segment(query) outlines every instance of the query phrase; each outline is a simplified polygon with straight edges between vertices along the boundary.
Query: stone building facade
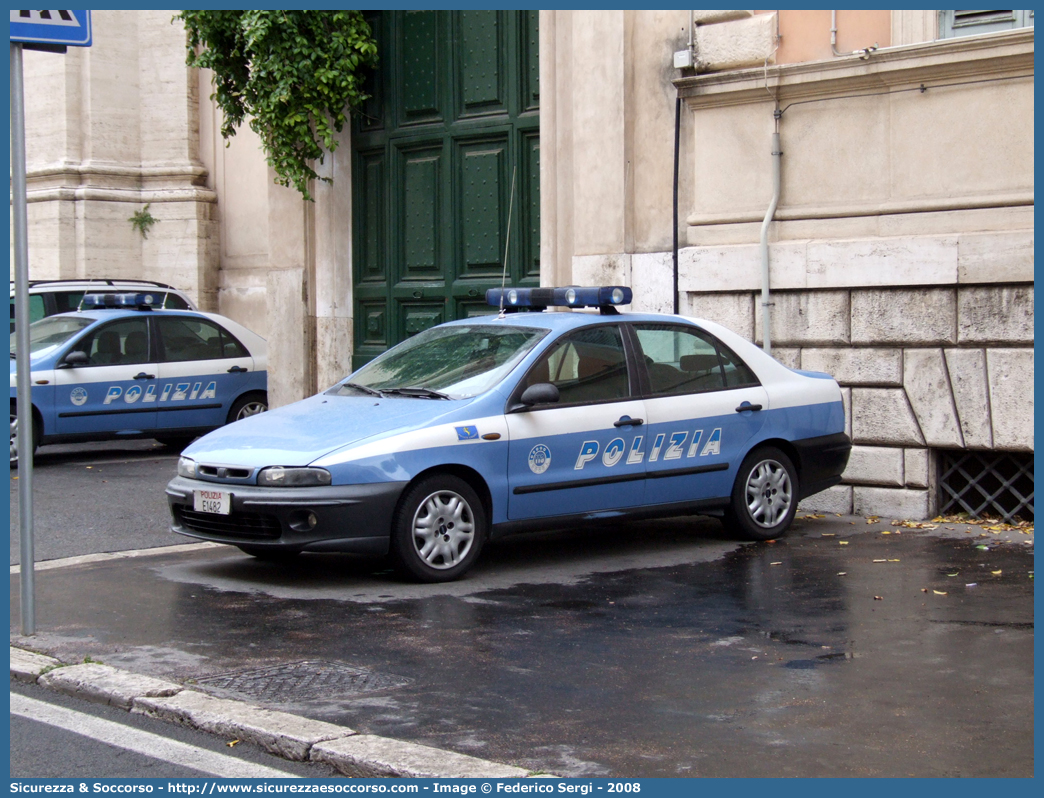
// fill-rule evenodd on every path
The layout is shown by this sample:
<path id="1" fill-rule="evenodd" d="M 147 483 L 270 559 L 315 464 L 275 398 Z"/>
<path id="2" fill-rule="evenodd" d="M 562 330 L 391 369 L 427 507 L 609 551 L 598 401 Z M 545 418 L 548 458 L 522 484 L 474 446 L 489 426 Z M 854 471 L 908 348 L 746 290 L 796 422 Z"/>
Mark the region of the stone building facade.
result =
<path id="1" fill-rule="evenodd" d="M 854 448 L 844 483 L 806 502 L 809 509 L 923 519 L 939 510 L 939 460 L 955 452 L 1008 453 L 1025 464 L 1033 456 L 1033 430 L 1033 13 L 1029 12 L 842 11 L 541 11 L 539 17 L 539 269 L 542 284 L 631 284 L 637 309 L 670 310 L 673 304 L 672 211 L 676 98 L 680 96 L 678 302 L 683 313 L 714 319 L 764 344 L 760 235 L 772 194 L 773 133 L 780 135 L 780 194 L 768 228 L 771 354 L 792 367 L 831 372 L 842 385 Z M 349 370 L 353 345 L 352 158 L 350 133 L 319 168 L 335 182 L 316 186 L 314 205 L 274 183 L 253 133 L 246 127 L 225 146 L 207 76 L 184 67 L 184 32 L 167 12 L 96 11 L 94 47 L 62 56 L 26 53 L 31 277 L 140 276 L 170 282 L 193 293 L 202 306 L 230 315 L 270 339 L 272 404 L 279 405 L 324 388 Z M 126 220 L 146 203 L 159 221 L 143 240 Z M 674 53 L 691 50 L 693 68 L 675 68 Z"/>

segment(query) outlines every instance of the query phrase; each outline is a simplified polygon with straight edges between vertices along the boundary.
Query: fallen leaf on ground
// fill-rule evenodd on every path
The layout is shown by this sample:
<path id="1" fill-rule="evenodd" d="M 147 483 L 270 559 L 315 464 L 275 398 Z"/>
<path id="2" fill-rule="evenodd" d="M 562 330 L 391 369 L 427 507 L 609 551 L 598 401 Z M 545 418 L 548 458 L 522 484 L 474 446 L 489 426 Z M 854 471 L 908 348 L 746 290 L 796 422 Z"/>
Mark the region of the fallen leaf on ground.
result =
<path id="1" fill-rule="evenodd" d="M 943 591 L 933 590 L 934 595 L 947 595 L 947 592 Z"/>
<path id="2" fill-rule="evenodd" d="M 994 570 L 996 571 L 991 571 L 991 574 L 994 575 L 998 576 L 1002 574 L 1002 570 Z"/>

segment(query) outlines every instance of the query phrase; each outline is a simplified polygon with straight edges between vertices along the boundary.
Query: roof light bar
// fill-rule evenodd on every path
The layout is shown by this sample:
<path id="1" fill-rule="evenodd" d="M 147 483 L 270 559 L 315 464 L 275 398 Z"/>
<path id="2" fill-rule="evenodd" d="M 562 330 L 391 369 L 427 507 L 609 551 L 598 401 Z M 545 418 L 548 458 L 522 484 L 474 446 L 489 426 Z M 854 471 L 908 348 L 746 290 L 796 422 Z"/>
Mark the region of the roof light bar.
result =
<path id="1" fill-rule="evenodd" d="M 84 295 L 79 306 L 81 310 L 114 309 L 150 309 L 154 306 L 161 306 L 165 295 L 161 293 L 89 293 Z"/>
<path id="2" fill-rule="evenodd" d="M 486 295 L 487 304 L 497 307 L 501 307 L 501 300 L 503 296 L 503 307 L 509 311 L 524 309 L 531 310 L 542 310 L 549 306 L 555 306 L 575 308 L 595 307 L 603 309 L 615 309 L 615 306 L 630 304 L 633 298 L 632 289 L 624 286 L 596 286 L 590 287 L 546 288 L 496 288 L 487 290 Z"/>

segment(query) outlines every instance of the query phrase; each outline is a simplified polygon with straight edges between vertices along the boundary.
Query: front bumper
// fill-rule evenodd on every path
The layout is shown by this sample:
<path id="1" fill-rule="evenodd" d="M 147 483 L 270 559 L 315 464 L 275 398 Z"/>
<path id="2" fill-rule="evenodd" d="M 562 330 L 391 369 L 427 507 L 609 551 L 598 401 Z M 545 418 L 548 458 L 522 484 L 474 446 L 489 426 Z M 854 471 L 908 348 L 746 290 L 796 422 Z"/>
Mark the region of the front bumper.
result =
<path id="1" fill-rule="evenodd" d="M 399 497 L 407 482 L 398 482 L 307 488 L 272 488 L 253 485 L 228 484 L 177 477 L 168 483 L 166 492 L 172 516 L 172 531 L 189 537 L 260 550 L 286 551 L 341 552 L 381 555 L 388 553 L 392 519 Z M 232 493 L 230 515 L 195 512 L 193 496 L 196 489 L 228 491 Z M 313 527 L 309 522 L 310 514 L 317 520 Z"/>

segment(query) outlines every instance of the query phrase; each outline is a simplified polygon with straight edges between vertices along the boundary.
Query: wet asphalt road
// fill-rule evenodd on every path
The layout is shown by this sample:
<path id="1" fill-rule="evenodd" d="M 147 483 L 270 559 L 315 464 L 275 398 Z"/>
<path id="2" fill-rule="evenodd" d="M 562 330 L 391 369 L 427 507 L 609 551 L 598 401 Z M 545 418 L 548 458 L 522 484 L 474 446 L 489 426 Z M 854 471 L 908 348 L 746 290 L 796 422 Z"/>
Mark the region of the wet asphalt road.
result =
<path id="1" fill-rule="evenodd" d="M 132 670 L 194 682 L 197 688 L 371 731 L 565 776 L 1033 776 L 1033 547 L 973 530 L 889 532 L 858 518 L 802 519 L 790 536 L 774 543 L 738 545 L 712 519 L 686 519 L 513 539 L 490 546 L 469 578 L 444 587 L 403 584 L 375 562 L 334 555 L 304 555 L 288 568 L 260 563 L 225 547 L 37 572 L 38 634 L 29 645 L 74 662 L 90 657 Z M 16 643 L 18 579 L 12 575 L 12 641 Z M 255 680 L 227 674 L 271 667 Z"/>
<path id="2" fill-rule="evenodd" d="M 163 487 L 175 473 L 179 450 L 165 447 L 149 439 L 96 443 L 42 446 L 36 454 L 33 479 L 34 549 L 36 561 L 49 560 L 99 552 L 107 552 L 181 544 L 187 542 L 169 530 L 169 513 Z M 12 470 L 10 482 L 10 564 L 19 564 L 18 472 Z"/>

